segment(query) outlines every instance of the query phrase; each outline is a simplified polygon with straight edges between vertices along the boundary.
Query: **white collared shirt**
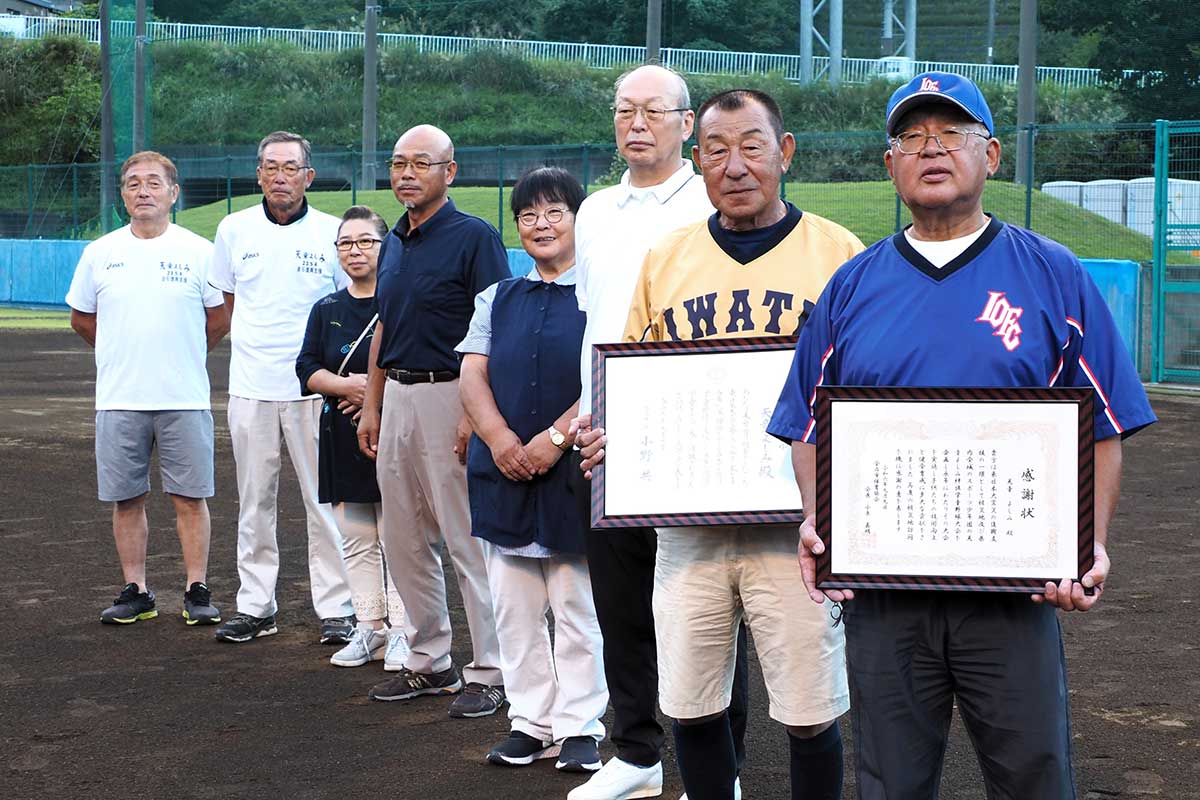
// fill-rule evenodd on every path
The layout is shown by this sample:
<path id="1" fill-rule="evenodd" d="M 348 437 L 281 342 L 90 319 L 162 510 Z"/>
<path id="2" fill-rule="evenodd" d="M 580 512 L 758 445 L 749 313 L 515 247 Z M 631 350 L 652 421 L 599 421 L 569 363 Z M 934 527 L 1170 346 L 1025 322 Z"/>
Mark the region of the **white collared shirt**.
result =
<path id="1" fill-rule="evenodd" d="M 627 170 L 619 184 L 590 194 L 577 213 L 575 228 L 576 258 L 576 292 L 579 308 L 587 314 L 580 365 L 582 389 L 579 413 L 590 413 L 592 344 L 621 342 L 632 298 L 645 256 L 653 244 L 676 229 L 706 218 L 713 213 L 701 176 L 695 173 L 690 161 L 686 161 L 663 183 L 648 187 L 632 187 Z"/>

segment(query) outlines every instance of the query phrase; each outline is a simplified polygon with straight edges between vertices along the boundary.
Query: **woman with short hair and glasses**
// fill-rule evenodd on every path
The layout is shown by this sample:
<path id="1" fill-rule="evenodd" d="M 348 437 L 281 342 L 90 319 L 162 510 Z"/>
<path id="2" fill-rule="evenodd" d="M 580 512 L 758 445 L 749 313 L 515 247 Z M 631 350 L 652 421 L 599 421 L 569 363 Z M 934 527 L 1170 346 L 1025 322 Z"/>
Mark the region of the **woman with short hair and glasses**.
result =
<path id="1" fill-rule="evenodd" d="M 389 228 L 384 220 L 367 206 L 353 206 L 345 212 L 335 240 L 339 263 L 351 281 L 348 287 L 324 297 L 313 306 L 295 370 L 304 390 L 324 395 L 319 426 L 319 502 L 332 504 L 342 538 L 353 606 L 358 623 L 351 641 L 329 659 L 333 665 L 347 667 L 361 666 L 373 660 L 385 659 L 385 669 L 400 670 L 408 649 L 402 627 L 404 609 L 385 569 L 378 531 L 381 499 L 374 464 L 358 450 L 356 426 L 365 390 L 369 348 L 376 321 L 375 288 L 379 245 Z"/>
<path id="2" fill-rule="evenodd" d="M 600 719 L 608 703 L 601 656 L 601 640 L 584 549 L 584 527 L 570 480 L 571 460 L 563 457 L 573 444 L 566 432 L 576 412 L 581 388 L 578 367 L 585 320 L 575 298 L 574 220 L 585 193 L 577 180 L 561 168 L 538 168 L 524 175 L 512 190 L 511 207 L 523 247 L 533 257 L 534 267 L 527 275 L 503 280 L 480 293 L 467 335 L 456 349 L 462 356 L 460 393 L 474 431 L 468 451 L 467 472 L 473 536 L 486 540 L 487 568 L 511 723 L 510 736 L 489 751 L 487 762 L 516 767 L 558 755 L 557 768 L 566 771 L 594 771 L 601 767 L 598 744 L 605 731 Z M 552 648 L 546 613 L 554 612 L 554 640 Z"/>

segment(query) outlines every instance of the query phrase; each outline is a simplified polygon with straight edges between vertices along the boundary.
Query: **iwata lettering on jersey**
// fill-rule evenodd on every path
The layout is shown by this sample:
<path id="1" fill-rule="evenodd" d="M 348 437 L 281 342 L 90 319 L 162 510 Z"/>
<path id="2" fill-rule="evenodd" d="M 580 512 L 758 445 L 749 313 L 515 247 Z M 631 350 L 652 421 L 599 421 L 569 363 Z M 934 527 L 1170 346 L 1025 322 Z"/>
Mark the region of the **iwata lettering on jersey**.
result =
<path id="1" fill-rule="evenodd" d="M 694 340 L 731 334 L 796 335 L 803 325 L 804 302 L 796 302 L 795 293 L 765 289 L 761 296 L 749 288 L 722 292 L 712 292 L 682 301 L 682 308 L 675 306 L 664 309 L 661 316 L 664 331 L 671 341 Z"/>
<path id="2" fill-rule="evenodd" d="M 975 321 L 986 322 L 994 328 L 993 335 L 1001 337 L 1002 342 L 1008 351 L 1014 351 L 1020 344 L 1020 336 L 1022 329 L 1018 321 L 1023 313 L 1023 308 L 1012 305 L 1006 297 L 1006 292 L 989 291 L 987 300 L 983 310 L 980 315 Z"/>

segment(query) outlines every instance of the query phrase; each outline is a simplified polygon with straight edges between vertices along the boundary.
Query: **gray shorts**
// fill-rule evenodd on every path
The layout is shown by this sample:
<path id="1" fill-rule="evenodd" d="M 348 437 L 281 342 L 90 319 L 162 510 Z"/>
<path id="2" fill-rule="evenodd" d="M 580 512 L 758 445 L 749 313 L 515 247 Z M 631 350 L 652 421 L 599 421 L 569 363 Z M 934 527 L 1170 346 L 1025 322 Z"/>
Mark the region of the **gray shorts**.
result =
<path id="1" fill-rule="evenodd" d="M 188 498 L 206 498 L 214 495 L 214 433 L 212 414 L 207 410 L 141 411 L 118 410 L 96 411 L 96 456 L 99 499 L 104 502 L 122 501 L 146 494 L 150 489 L 150 464 L 152 452 L 157 442 L 163 491 Z"/>

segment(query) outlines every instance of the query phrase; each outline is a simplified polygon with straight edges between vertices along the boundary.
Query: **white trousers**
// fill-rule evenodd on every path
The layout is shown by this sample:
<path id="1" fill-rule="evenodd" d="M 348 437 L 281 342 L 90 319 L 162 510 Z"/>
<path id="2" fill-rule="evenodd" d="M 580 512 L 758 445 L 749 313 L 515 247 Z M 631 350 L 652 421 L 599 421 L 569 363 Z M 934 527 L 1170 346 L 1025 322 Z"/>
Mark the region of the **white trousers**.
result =
<path id="1" fill-rule="evenodd" d="M 408 617 L 406 633 L 412 651 L 405 666 L 419 673 L 441 672 L 452 667 L 450 623 L 442 558 L 443 543 L 448 548 L 460 590 L 472 644 L 473 660 L 462 668 L 464 680 L 494 686 L 502 683 L 499 651 L 486 568 L 485 543 L 472 537 L 465 471 L 453 451 L 457 424 L 462 413 L 458 381 L 404 385 L 390 379 L 386 381 L 376 465 L 378 483 L 383 498 L 382 541 L 388 568 L 394 579 Z"/>
<path id="2" fill-rule="evenodd" d="M 298 477 L 307 519 L 308 558 L 312 603 L 319 618 L 350 616 L 353 612 L 341 540 L 330 504 L 318 504 L 317 445 L 321 399 L 281 402 L 253 400 L 230 395 L 228 406 L 228 419 L 236 467 L 239 498 L 237 559 L 240 581 L 236 610 L 262 618 L 277 613 L 275 591 L 279 568 L 279 549 L 277 541 L 277 498 L 282 446 L 285 441 L 291 462 Z"/>
<path id="3" fill-rule="evenodd" d="M 600 720 L 609 704 L 602 659 L 602 639 L 593 601 L 586 557 L 561 555 L 548 558 L 531 558 L 503 555 L 494 547 L 489 547 L 488 572 L 500 644 L 501 663 L 512 729 L 545 741 L 559 741 L 570 736 L 589 736 L 601 741 L 606 730 Z M 552 649 L 546 612 L 553 611 L 554 640 Z"/>
<path id="4" fill-rule="evenodd" d="M 381 504 L 343 502 L 332 506 L 344 544 L 344 553 L 354 611 L 360 623 L 387 619 L 390 625 L 401 629 L 404 624 L 403 604 L 393 584 L 391 574 L 385 570 L 383 553 L 378 530 L 378 521 L 381 517 Z"/>

